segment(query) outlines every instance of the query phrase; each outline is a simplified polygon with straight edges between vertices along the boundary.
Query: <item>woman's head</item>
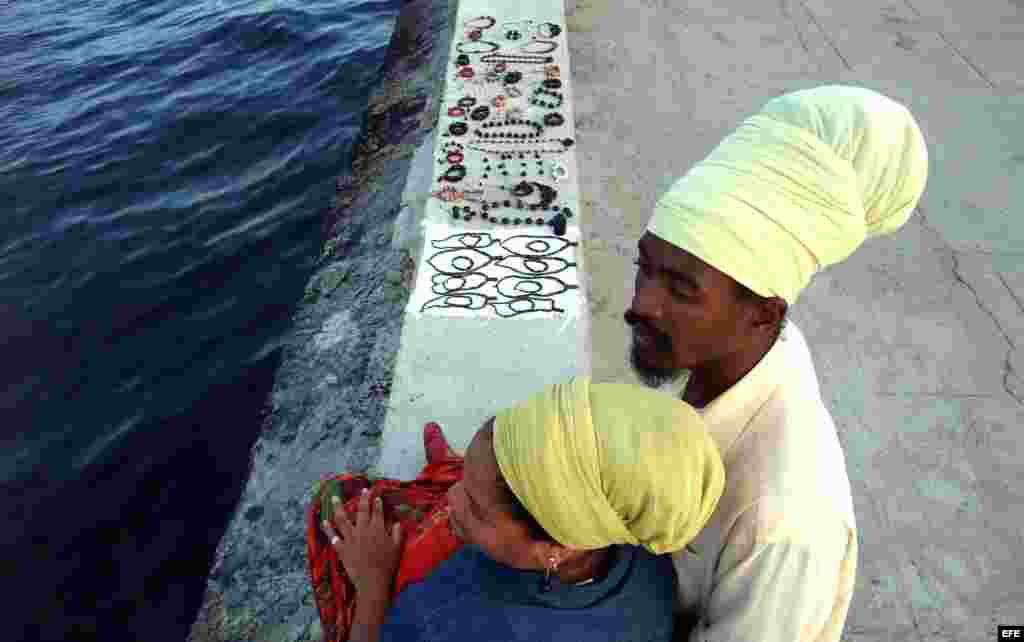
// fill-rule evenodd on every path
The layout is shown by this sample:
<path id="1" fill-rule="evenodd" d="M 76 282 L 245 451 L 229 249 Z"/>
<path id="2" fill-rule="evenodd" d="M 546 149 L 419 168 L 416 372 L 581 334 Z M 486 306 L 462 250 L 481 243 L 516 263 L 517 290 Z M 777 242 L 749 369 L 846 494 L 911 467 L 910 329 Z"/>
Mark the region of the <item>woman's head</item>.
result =
<path id="1" fill-rule="evenodd" d="M 552 552 L 597 550 L 614 544 L 640 544 L 657 553 L 679 550 L 701 529 L 711 514 L 724 488 L 724 469 L 718 453 L 698 414 L 687 404 L 662 393 L 623 384 L 591 384 L 589 378 L 583 377 L 549 387 L 525 402 L 498 414 L 477 432 L 467 451 L 463 480 L 450 491 L 453 527 L 462 539 L 477 545 L 497 561 L 518 568 L 541 568 Z"/>
<path id="2" fill-rule="evenodd" d="M 463 540 L 479 547 L 496 561 L 515 568 L 526 569 L 543 568 L 545 560 L 562 547 L 550 537 L 523 506 L 503 478 L 494 453 L 493 442 L 493 416 L 477 431 L 466 452 L 463 479 L 452 487 L 448 493 L 453 531 Z"/>

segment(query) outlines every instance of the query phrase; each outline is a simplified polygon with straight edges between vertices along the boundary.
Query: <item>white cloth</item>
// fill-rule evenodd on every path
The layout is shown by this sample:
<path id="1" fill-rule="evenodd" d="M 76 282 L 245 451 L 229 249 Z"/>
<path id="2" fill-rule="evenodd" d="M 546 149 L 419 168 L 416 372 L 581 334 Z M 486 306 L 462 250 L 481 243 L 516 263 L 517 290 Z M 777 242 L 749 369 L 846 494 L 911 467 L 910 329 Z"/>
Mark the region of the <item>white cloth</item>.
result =
<path id="1" fill-rule="evenodd" d="M 726 465 L 726 491 L 709 523 L 689 548 L 673 555 L 679 583 L 679 610 L 699 614 L 702 618 L 691 634 L 690 642 L 834 642 L 840 639 L 854 589 L 858 549 L 856 524 L 845 460 L 832 417 L 822 402 L 814 366 L 802 332 L 790 321 L 775 345 L 748 374 L 700 411 Z"/>

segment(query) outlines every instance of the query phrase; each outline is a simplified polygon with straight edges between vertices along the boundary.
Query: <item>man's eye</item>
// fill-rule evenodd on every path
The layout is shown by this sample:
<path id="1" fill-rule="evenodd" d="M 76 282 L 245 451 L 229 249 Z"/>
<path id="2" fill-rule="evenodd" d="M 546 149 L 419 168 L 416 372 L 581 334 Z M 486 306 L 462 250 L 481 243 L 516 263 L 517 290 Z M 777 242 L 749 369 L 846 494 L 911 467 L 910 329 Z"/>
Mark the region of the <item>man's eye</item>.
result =
<path id="1" fill-rule="evenodd" d="M 687 299 L 691 298 L 691 296 L 687 289 L 681 286 L 672 286 L 672 292 L 675 297 L 679 299 Z"/>

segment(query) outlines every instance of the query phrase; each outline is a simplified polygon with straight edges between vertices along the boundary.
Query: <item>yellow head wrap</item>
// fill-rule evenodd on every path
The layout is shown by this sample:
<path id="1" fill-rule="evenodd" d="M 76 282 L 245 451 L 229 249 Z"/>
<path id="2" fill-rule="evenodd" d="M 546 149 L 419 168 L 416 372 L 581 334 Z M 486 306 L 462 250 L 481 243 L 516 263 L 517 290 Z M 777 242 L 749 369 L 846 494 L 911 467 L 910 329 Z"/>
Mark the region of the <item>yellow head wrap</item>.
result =
<path id="1" fill-rule="evenodd" d="M 763 297 L 780 297 L 793 304 L 815 273 L 848 257 L 867 237 L 892 233 L 907 221 L 925 189 L 929 157 L 923 136 L 911 113 L 902 105 L 874 91 L 858 87 L 826 86 L 783 95 L 770 101 L 760 113 L 747 119 L 701 162 L 681 178 L 658 201 L 647 231 L 694 255 Z"/>
<path id="2" fill-rule="evenodd" d="M 589 377 L 577 377 L 566 383 L 553 385 L 526 401 L 496 415 L 493 439 L 495 456 L 507 485 L 546 532 L 562 545 L 587 551 L 615 544 L 641 545 L 656 554 L 680 550 L 696 536 L 711 516 L 724 489 L 724 468 L 718 451 L 699 414 L 687 403 L 668 395 L 634 385 L 604 383 L 592 385 Z"/>

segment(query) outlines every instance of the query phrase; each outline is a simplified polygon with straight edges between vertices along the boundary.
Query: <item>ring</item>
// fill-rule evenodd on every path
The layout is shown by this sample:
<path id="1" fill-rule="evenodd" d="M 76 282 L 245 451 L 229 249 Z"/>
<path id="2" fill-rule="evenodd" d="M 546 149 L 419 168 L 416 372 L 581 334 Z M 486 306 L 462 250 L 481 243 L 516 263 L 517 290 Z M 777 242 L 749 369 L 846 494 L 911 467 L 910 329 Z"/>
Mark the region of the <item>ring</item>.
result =
<path id="1" fill-rule="evenodd" d="M 330 543 L 333 547 L 337 542 L 340 541 L 340 537 L 336 535 L 331 538 Z"/>

